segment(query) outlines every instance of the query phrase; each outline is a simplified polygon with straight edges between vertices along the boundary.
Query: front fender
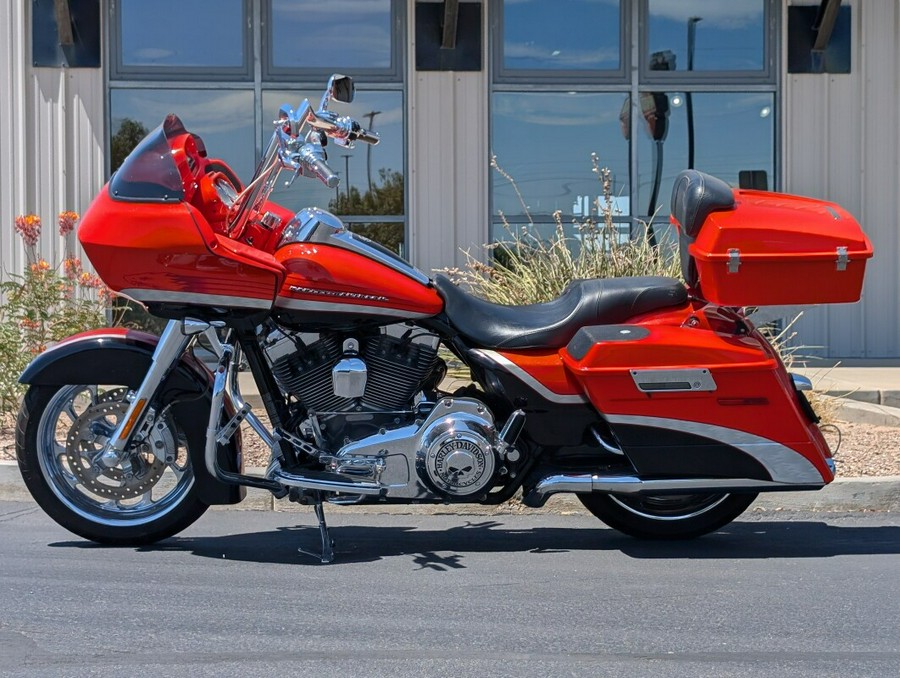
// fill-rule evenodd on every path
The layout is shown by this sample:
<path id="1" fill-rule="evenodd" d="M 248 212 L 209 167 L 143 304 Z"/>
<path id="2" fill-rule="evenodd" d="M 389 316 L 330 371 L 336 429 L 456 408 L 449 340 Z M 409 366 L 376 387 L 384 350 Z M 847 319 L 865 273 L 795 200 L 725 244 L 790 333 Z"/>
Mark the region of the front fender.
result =
<path id="1" fill-rule="evenodd" d="M 149 369 L 158 338 L 154 335 L 122 328 L 112 328 L 90 331 L 72 336 L 56 344 L 35 358 L 20 376 L 19 382 L 31 385 L 60 386 L 70 384 L 124 385 L 137 389 Z M 213 377 L 208 368 L 191 354 L 186 354 L 161 386 L 160 396 L 165 400 L 183 398 L 171 408 L 188 439 L 191 462 L 200 500 L 208 504 L 232 504 L 241 501 L 245 495 L 245 488 L 222 483 L 209 474 L 206 468 L 204 454 Z M 242 464 L 239 432 L 225 445 L 218 445 L 218 464 L 224 470 L 240 474 Z"/>

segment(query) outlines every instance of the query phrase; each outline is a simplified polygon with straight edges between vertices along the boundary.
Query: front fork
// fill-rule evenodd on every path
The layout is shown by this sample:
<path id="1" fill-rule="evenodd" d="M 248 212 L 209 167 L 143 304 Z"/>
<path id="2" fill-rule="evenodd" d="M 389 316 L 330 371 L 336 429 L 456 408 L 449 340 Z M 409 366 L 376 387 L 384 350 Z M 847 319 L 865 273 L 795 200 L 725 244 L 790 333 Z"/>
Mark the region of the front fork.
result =
<path id="1" fill-rule="evenodd" d="M 192 338 L 210 329 L 210 324 L 192 320 L 170 320 L 167 325 L 154 351 L 150 368 L 140 386 L 134 395 L 127 410 L 100 456 L 101 463 L 108 468 L 112 468 L 122 462 L 126 456 L 125 451 L 133 438 L 145 435 L 152 423 L 148 416 L 151 403 L 164 380 L 177 364 Z"/>
<path id="2" fill-rule="evenodd" d="M 101 463 L 109 469 L 127 461 L 126 451 L 134 440 L 140 440 L 155 422 L 149 416 L 153 402 L 160 387 L 179 361 L 192 339 L 201 334 L 206 336 L 219 361 L 215 374 L 205 455 L 207 469 L 212 476 L 221 482 L 262 488 L 283 494 L 283 488 L 277 483 L 265 479 L 228 472 L 219 468 L 216 458 L 218 444 L 227 442 L 245 418 L 268 447 L 272 448 L 275 440 L 259 419 L 249 412 L 249 408 L 240 397 L 237 387 L 237 364 L 240 358 L 239 349 L 220 342 L 213 324 L 193 319 L 169 321 L 154 351 L 149 370 L 132 398 L 127 410 L 100 456 Z M 225 408 L 226 397 L 236 406 L 238 413 L 225 426 L 220 426 L 221 415 Z"/>

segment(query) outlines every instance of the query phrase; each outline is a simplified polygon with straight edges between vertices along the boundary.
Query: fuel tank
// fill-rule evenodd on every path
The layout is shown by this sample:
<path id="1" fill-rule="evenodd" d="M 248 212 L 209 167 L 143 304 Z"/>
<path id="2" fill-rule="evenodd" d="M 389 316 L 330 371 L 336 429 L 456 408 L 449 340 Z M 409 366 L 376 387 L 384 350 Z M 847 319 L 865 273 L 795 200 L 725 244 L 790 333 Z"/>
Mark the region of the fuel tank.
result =
<path id="1" fill-rule="evenodd" d="M 392 322 L 430 317 L 442 312 L 443 302 L 427 276 L 386 248 L 346 229 L 338 218 L 324 210 L 310 208 L 300 211 L 285 227 L 274 253 L 275 260 L 287 271 L 275 301 L 275 311 L 280 320 L 292 325 L 353 323 L 361 321 Z"/>

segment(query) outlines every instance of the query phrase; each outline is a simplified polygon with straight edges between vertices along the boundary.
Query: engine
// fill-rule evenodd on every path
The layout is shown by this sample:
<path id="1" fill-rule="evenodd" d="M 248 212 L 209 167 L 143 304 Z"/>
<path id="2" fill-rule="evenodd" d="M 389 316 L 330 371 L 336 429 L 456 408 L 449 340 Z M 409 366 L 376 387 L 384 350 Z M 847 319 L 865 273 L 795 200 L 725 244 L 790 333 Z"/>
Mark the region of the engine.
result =
<path id="1" fill-rule="evenodd" d="M 274 327 L 263 344 L 279 387 L 294 398 L 297 418 L 294 433 L 312 442 L 322 451 L 317 460 L 327 472 L 380 484 L 387 497 L 408 500 L 453 500 L 484 496 L 501 477 L 514 477 L 521 456 L 512 445 L 514 438 L 497 431 L 492 412 L 478 399 L 447 397 L 435 392 L 447 369 L 437 353 L 438 337 L 408 325 L 397 325 L 366 333 L 290 334 Z"/>
<path id="2" fill-rule="evenodd" d="M 447 370 L 437 354 L 438 337 L 408 325 L 394 325 L 364 334 L 330 333 L 317 334 L 285 333 L 279 329 L 271 331 L 264 343 L 273 374 L 282 390 L 295 398 L 308 416 L 313 418 L 329 449 L 334 449 L 384 428 L 394 428 L 414 419 L 414 398 L 418 393 L 435 388 Z"/>

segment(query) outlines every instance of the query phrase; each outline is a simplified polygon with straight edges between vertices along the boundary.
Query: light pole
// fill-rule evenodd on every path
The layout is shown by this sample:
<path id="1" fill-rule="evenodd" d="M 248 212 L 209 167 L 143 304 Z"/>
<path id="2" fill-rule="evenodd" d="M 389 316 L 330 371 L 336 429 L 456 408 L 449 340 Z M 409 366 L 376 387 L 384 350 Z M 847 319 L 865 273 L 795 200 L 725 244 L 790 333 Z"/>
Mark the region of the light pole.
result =
<path id="1" fill-rule="evenodd" d="M 367 168 L 368 188 L 370 195 L 372 191 L 371 158 L 372 146 L 371 144 L 366 144 L 367 156 Z M 368 127 L 369 131 L 373 131 L 374 127 L 374 117 L 382 112 L 373 110 L 363 115 L 364 118 L 368 118 Z"/>
<path id="2" fill-rule="evenodd" d="M 351 185 L 349 173 L 349 160 L 352 154 L 341 154 L 345 161 L 345 170 L 344 177 L 345 175 L 346 184 L 347 210 L 351 209 L 350 208 L 350 189 Z"/>
<path id="3" fill-rule="evenodd" d="M 688 164 L 688 169 L 694 169 L 694 131 L 692 101 L 692 93 L 688 90 L 685 94 L 685 108 L 687 124 Z M 703 17 L 689 17 L 687 27 L 687 70 L 692 72 L 695 46 L 696 25 Z"/>

